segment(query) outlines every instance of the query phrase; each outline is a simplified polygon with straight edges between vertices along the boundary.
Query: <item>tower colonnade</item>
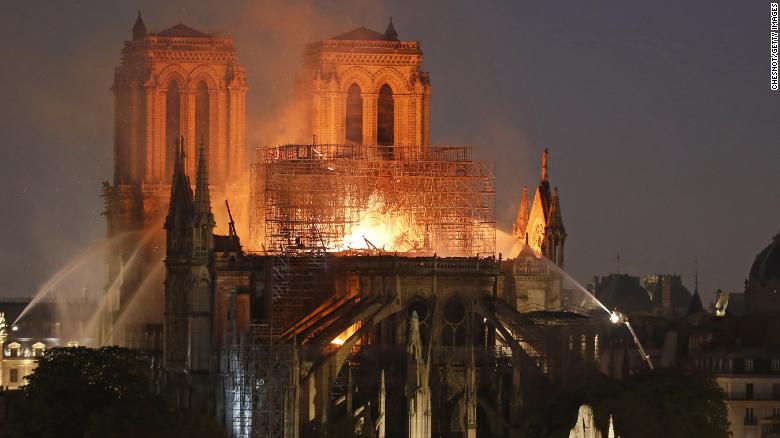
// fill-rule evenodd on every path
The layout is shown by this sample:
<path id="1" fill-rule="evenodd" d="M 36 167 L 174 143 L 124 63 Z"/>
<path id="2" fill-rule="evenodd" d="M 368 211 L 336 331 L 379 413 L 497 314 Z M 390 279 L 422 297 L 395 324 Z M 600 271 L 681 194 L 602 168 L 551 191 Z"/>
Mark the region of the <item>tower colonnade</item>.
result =
<path id="1" fill-rule="evenodd" d="M 188 158 L 185 167 L 188 172 L 195 173 L 197 149 L 202 142 L 205 146 L 208 164 L 213 184 L 220 185 L 237 178 L 245 171 L 245 97 L 247 89 L 244 68 L 236 63 L 236 55 L 231 38 L 206 34 L 180 24 L 159 33 L 148 33 L 139 14 L 132 40 L 126 42 L 122 52 L 122 61 L 115 71 L 112 89 L 115 97 L 115 184 L 166 184 L 172 179 L 175 141 L 182 136 L 186 138 L 184 153 Z"/>

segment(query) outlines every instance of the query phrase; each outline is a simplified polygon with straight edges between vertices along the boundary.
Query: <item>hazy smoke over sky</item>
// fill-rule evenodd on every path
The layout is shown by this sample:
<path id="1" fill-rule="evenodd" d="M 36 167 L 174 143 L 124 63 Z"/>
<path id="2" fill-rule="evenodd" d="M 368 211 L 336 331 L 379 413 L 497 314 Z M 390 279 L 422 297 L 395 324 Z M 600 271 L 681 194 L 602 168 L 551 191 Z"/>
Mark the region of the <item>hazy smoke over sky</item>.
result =
<path id="1" fill-rule="evenodd" d="M 634 274 L 676 272 L 692 288 L 693 260 L 697 257 L 706 302 L 716 287 L 740 291 L 752 259 L 780 228 L 780 192 L 777 180 L 780 157 L 780 94 L 770 93 L 768 79 L 767 3 L 642 1 L 574 2 L 489 2 L 236 1 L 114 2 L 94 1 L 5 2 L 0 8 L 0 95 L 2 246 L 0 253 L 0 295 L 26 295 L 77 252 L 105 236 L 99 182 L 110 179 L 112 139 L 112 73 L 139 8 L 149 29 L 161 30 L 181 21 L 199 30 L 230 33 L 248 73 L 247 146 L 285 140 L 293 130 L 288 121 L 294 76 L 299 70 L 304 44 L 364 25 L 382 32 L 391 14 L 401 39 L 421 40 L 432 82 L 432 143 L 474 144 L 480 159 L 495 161 L 498 187 L 497 217 L 501 228 L 510 229 L 522 185 L 536 187 L 540 150 L 550 147 L 550 180 L 560 188 L 563 216 L 569 235 L 566 252 L 567 269 L 581 281 L 617 270 L 616 253 L 621 253 L 621 270 Z"/>

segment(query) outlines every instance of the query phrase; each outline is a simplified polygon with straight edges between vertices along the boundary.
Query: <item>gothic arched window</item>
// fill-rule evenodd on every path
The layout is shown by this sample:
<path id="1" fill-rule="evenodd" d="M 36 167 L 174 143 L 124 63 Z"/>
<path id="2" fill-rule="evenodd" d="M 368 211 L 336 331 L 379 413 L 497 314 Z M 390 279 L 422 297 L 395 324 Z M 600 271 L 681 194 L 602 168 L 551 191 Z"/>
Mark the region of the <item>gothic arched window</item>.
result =
<path id="1" fill-rule="evenodd" d="M 168 84 L 166 94 L 166 108 L 165 112 L 166 116 L 165 134 L 166 162 L 166 182 L 171 180 L 175 158 L 175 150 L 176 144 L 181 134 L 180 99 L 180 89 L 177 80 L 171 80 Z"/>
<path id="2" fill-rule="evenodd" d="M 361 90 L 357 84 L 353 84 L 348 88 L 346 107 L 346 144 L 358 144 L 362 143 L 362 137 L 363 133 L 362 129 L 363 113 L 363 107 L 361 94 Z"/>
<path id="3" fill-rule="evenodd" d="M 202 141 L 205 149 L 206 157 L 208 157 L 210 145 L 209 138 L 210 112 L 210 105 L 208 88 L 205 82 L 201 81 L 197 86 L 195 100 L 195 138 L 194 140 L 199 148 Z"/>
<path id="4" fill-rule="evenodd" d="M 377 113 L 377 144 L 385 147 L 381 149 L 383 159 L 393 159 L 393 153 L 392 147 L 394 144 L 394 111 L 393 92 L 389 85 L 386 84 L 381 87 L 378 100 Z"/>

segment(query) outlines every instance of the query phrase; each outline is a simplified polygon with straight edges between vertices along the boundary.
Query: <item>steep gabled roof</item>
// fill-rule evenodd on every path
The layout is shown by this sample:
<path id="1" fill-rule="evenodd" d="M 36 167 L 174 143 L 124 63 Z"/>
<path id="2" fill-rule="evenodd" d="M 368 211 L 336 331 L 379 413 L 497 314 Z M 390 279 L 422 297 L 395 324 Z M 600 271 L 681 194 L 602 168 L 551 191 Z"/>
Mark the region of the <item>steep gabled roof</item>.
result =
<path id="1" fill-rule="evenodd" d="M 196 38 L 208 38 L 212 37 L 211 35 L 201 32 L 185 25 L 180 23 L 158 33 L 154 35 L 165 37 L 173 37 Z"/>
<path id="2" fill-rule="evenodd" d="M 705 312 L 701 300 L 697 287 L 692 297 L 689 304 L 686 316 L 688 316 L 700 313 Z"/>
<path id="3" fill-rule="evenodd" d="M 333 40 L 358 40 L 381 41 L 391 41 L 395 40 L 383 34 L 367 28 L 362 26 L 342 34 L 336 36 L 331 38 Z"/>

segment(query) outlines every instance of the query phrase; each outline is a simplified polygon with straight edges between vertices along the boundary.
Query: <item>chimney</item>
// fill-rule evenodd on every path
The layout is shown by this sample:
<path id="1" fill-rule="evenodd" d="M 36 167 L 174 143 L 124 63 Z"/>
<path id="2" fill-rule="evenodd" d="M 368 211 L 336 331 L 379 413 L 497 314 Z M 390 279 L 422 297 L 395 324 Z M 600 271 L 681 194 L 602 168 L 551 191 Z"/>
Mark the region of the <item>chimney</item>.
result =
<path id="1" fill-rule="evenodd" d="M 667 312 L 673 313 L 674 309 L 672 308 L 671 291 L 672 284 L 670 276 L 661 276 L 662 286 L 662 308 L 665 314 Z"/>

